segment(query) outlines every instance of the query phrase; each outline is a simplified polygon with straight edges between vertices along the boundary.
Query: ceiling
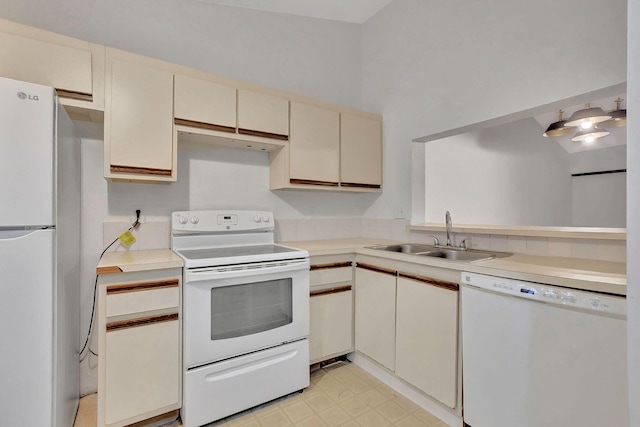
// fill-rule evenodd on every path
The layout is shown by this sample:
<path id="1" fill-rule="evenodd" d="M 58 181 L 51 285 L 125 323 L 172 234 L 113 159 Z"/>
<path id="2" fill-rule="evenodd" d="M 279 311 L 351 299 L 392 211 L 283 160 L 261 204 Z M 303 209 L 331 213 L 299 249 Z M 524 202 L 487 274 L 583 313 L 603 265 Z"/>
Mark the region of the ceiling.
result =
<path id="1" fill-rule="evenodd" d="M 279 13 L 296 15 L 362 24 L 391 2 L 393 0 L 198 0 L 205 2 L 228 6 L 239 7 Z"/>

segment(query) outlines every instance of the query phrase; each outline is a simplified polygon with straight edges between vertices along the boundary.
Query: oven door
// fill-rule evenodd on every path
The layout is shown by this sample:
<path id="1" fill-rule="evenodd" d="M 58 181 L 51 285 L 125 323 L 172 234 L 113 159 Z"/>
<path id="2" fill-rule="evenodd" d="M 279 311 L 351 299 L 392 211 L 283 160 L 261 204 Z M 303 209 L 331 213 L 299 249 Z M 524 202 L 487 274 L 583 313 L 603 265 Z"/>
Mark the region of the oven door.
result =
<path id="1" fill-rule="evenodd" d="M 259 263 L 242 266 L 217 267 L 185 270 L 183 311 L 184 331 L 184 365 L 187 369 L 305 338 L 309 333 L 309 259 Z"/>

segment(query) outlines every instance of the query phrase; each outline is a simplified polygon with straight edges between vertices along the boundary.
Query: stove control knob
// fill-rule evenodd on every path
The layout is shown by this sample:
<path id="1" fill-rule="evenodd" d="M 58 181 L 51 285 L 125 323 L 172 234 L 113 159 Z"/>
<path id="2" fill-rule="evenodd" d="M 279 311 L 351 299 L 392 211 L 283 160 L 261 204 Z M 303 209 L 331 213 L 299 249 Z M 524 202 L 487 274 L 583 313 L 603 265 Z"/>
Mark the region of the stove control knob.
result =
<path id="1" fill-rule="evenodd" d="M 265 215 L 262 216 L 262 221 L 266 223 L 270 222 L 270 220 L 269 216 Z"/>
<path id="2" fill-rule="evenodd" d="M 193 216 L 191 219 L 191 223 L 193 224 L 197 224 L 199 222 L 199 218 L 197 216 Z"/>
<path id="3" fill-rule="evenodd" d="M 253 217 L 254 221 L 254 222 L 259 223 L 261 222 L 261 220 L 260 216 L 257 215 Z"/>
<path id="4" fill-rule="evenodd" d="M 182 224 L 187 224 L 188 220 L 189 219 L 185 216 L 180 216 L 179 221 Z"/>

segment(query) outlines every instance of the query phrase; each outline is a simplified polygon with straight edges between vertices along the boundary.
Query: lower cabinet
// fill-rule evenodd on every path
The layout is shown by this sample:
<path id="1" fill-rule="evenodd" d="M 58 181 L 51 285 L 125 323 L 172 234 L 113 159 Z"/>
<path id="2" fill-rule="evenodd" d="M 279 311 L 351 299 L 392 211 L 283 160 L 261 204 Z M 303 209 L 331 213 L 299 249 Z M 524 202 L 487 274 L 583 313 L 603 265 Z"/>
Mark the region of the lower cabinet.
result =
<path id="1" fill-rule="evenodd" d="M 347 262 L 323 264 L 314 264 L 312 259 L 310 278 L 311 289 L 310 296 L 310 337 L 309 341 L 310 353 L 310 363 L 315 364 L 353 351 L 353 270 L 351 262 Z"/>
<path id="2" fill-rule="evenodd" d="M 396 355 L 396 375 L 400 377 L 451 408 L 456 406 L 458 322 L 458 293 L 455 284 L 448 286 L 445 282 L 416 278 L 405 278 L 400 275 L 397 280 Z"/>
<path id="3" fill-rule="evenodd" d="M 105 274 L 99 276 L 99 314 L 98 318 L 99 344 L 98 427 L 110 426 L 123 426 L 165 415 L 170 416 L 181 407 L 181 349 L 181 269 L 166 269 L 142 272 Z"/>
<path id="4" fill-rule="evenodd" d="M 355 274 L 356 289 L 355 306 L 355 346 L 358 351 L 370 357 L 391 371 L 395 371 L 396 309 L 396 272 L 368 265 L 358 263 Z"/>
<path id="5" fill-rule="evenodd" d="M 459 405 L 458 391 L 458 287 L 457 283 L 358 262 L 355 274 L 355 349 L 360 352 L 433 398 L 454 409 Z M 425 267 L 425 273 L 433 273 L 437 276 L 452 277 L 452 272 Z"/>

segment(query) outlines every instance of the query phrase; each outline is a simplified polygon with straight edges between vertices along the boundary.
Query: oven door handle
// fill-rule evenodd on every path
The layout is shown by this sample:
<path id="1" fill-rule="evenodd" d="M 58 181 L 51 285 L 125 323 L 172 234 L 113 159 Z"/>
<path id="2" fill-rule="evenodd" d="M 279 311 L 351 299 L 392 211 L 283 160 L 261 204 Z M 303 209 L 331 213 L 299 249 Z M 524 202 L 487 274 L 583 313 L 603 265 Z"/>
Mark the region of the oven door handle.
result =
<path id="1" fill-rule="evenodd" d="M 195 271 L 185 270 L 185 282 L 192 282 L 208 280 L 214 280 L 241 277 L 250 277 L 262 275 L 284 273 L 309 270 L 310 265 L 309 260 L 302 260 L 302 261 L 285 265 L 270 267 L 263 267 L 244 269 L 229 269 L 223 270 L 218 268 L 202 269 Z"/>

